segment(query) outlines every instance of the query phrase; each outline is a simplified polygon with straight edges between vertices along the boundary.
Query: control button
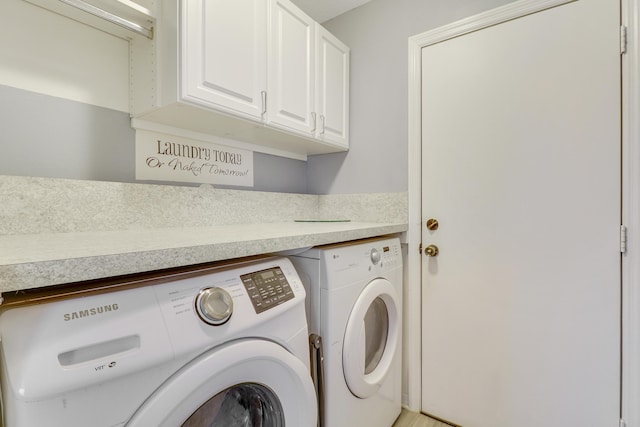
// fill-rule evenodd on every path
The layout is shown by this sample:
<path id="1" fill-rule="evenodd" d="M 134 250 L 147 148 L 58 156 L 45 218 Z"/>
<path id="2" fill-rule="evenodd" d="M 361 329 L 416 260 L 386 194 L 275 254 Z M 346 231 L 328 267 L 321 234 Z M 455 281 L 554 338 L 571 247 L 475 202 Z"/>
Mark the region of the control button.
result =
<path id="1" fill-rule="evenodd" d="M 225 289 L 217 288 L 206 288 L 201 290 L 195 300 L 196 311 L 201 319 L 208 324 L 216 326 L 221 325 L 227 322 L 231 316 L 233 311 L 233 300 L 231 296 Z"/>
<path id="2" fill-rule="evenodd" d="M 377 249 L 373 248 L 370 253 L 370 257 L 373 264 L 376 265 L 380 261 L 381 257 L 381 256 Z"/>

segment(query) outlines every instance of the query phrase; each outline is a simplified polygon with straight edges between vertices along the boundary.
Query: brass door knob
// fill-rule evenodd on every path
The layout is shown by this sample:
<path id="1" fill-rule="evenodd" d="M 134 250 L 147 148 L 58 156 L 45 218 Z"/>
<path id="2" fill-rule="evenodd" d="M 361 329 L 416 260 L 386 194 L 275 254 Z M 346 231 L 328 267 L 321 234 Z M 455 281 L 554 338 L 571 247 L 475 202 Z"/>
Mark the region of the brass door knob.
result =
<path id="1" fill-rule="evenodd" d="M 439 253 L 439 248 L 435 245 L 428 245 L 425 249 L 425 255 L 429 256 L 430 257 L 436 257 Z"/>

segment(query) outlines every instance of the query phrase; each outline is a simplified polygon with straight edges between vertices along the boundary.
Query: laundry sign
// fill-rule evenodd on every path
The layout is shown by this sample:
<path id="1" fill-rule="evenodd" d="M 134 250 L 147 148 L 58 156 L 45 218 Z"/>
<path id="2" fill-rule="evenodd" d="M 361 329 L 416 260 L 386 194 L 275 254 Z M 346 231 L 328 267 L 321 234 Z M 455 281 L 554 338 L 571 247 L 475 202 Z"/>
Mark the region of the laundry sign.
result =
<path id="1" fill-rule="evenodd" d="M 136 133 L 136 179 L 217 184 L 250 187 L 254 186 L 253 152 L 181 137 L 138 129 Z"/>

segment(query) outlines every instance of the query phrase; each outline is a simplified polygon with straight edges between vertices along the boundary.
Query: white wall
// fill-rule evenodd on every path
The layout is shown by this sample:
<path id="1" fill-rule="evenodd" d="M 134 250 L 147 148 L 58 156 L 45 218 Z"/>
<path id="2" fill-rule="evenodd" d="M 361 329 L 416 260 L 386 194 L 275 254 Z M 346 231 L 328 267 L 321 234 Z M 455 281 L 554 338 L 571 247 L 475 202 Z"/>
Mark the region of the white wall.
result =
<path id="1" fill-rule="evenodd" d="M 407 118 L 408 102 L 407 91 L 408 79 L 407 38 L 412 36 L 513 1 L 509 0 L 375 0 L 323 24 L 330 31 L 351 48 L 350 139 L 350 152 L 309 157 L 307 168 L 308 192 L 315 194 L 385 192 L 407 192 Z"/>
<path id="2" fill-rule="evenodd" d="M 129 67 L 128 58 L 129 48 L 128 41 L 97 30 L 34 5 L 23 0 L 1 0 L 0 6 L 0 84 L 125 112 L 129 112 Z"/>

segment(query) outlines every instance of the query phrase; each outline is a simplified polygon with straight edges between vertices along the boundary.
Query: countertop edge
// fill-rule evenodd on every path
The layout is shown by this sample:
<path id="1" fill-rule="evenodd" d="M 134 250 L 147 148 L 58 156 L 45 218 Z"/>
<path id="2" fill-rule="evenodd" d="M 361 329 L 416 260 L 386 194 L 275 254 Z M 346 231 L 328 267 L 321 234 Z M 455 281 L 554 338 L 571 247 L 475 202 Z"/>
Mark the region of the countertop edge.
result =
<path id="1" fill-rule="evenodd" d="M 20 262 L 3 262 L 0 266 L 0 292 L 3 293 L 115 276 L 231 259 L 290 250 L 301 248 L 405 232 L 409 226 L 405 223 L 321 223 L 297 227 L 287 223 L 287 233 L 272 224 L 252 225 L 253 229 L 262 231 L 253 235 L 247 232 L 248 225 L 241 226 L 246 234 L 238 238 L 213 238 L 209 241 L 200 237 L 191 244 L 187 238 L 175 245 L 132 245 L 131 250 L 123 250 L 123 246 L 119 245 L 117 251 L 110 251 L 105 247 L 90 256 L 51 257 L 34 255 L 32 259 L 26 258 Z M 50 235 L 47 244 L 51 246 L 49 250 L 55 249 L 56 241 L 55 235 Z M 83 234 L 83 238 L 92 239 L 92 233 Z M 228 231 L 233 228 L 220 226 L 219 230 Z M 146 236 L 153 235 L 154 230 L 146 230 Z M 62 239 L 69 236 L 61 233 L 58 238 Z M 172 229 L 172 233 L 180 233 L 179 229 Z M 198 233 L 197 229 L 191 229 L 192 233 Z M 168 230 L 155 230 L 159 233 Z M 268 232 L 271 227 L 274 231 Z M 36 237 L 42 239 L 42 235 Z"/>

